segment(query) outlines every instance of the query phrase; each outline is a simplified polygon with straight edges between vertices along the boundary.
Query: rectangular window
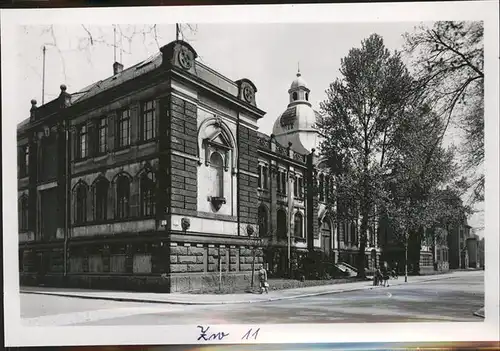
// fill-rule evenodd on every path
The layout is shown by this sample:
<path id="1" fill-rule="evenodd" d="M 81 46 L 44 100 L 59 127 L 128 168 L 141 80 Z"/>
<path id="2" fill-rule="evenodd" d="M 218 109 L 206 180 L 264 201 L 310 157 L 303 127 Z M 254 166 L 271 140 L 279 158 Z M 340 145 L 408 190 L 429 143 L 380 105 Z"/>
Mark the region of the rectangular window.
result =
<path id="1" fill-rule="evenodd" d="M 262 188 L 262 169 L 263 167 L 259 165 L 258 168 L 258 188 Z"/>
<path id="2" fill-rule="evenodd" d="M 281 193 L 281 173 L 279 170 L 277 177 L 277 192 L 280 193 Z"/>
<path id="3" fill-rule="evenodd" d="M 296 178 L 294 182 L 294 196 L 297 197 L 298 197 L 298 182 L 299 178 Z"/>
<path id="4" fill-rule="evenodd" d="M 127 107 L 127 109 L 120 111 L 118 117 L 118 121 L 117 146 L 120 147 L 125 147 L 130 145 L 130 111 Z"/>
<path id="5" fill-rule="evenodd" d="M 19 177 L 24 177 L 28 175 L 29 165 L 29 148 L 28 146 L 24 146 L 19 148 Z"/>
<path id="6" fill-rule="evenodd" d="M 152 100 L 142 103 L 142 140 L 147 141 L 156 138 L 156 100 Z"/>
<path id="7" fill-rule="evenodd" d="M 108 130 L 107 117 L 104 117 L 99 120 L 98 129 L 98 153 L 101 154 L 106 153 L 107 145 Z"/>
<path id="8" fill-rule="evenodd" d="M 281 173 L 282 179 L 282 193 L 285 194 L 287 193 L 286 174 L 287 173 L 283 172 Z"/>
<path id="9" fill-rule="evenodd" d="M 304 183 L 302 178 L 299 178 L 299 197 L 302 198 L 304 197 Z"/>
<path id="10" fill-rule="evenodd" d="M 88 129 L 86 123 L 81 125 L 80 125 L 77 130 L 77 158 L 79 159 L 83 159 L 87 157 L 88 155 Z"/>
<path id="11" fill-rule="evenodd" d="M 264 189 L 268 189 L 268 167 L 264 166 L 263 169 L 263 187 Z"/>

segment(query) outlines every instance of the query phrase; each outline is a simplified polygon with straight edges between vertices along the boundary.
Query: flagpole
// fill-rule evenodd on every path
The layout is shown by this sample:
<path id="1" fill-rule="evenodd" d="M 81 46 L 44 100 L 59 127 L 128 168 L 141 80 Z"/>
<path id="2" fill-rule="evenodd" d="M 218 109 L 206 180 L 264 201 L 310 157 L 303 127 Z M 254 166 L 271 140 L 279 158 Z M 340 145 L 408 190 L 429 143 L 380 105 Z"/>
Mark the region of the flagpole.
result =
<path id="1" fill-rule="evenodd" d="M 42 105 L 44 105 L 44 98 L 45 92 L 44 94 L 45 88 L 45 65 L 46 51 L 46 47 L 44 44 L 43 49 L 43 63 L 42 80 Z"/>

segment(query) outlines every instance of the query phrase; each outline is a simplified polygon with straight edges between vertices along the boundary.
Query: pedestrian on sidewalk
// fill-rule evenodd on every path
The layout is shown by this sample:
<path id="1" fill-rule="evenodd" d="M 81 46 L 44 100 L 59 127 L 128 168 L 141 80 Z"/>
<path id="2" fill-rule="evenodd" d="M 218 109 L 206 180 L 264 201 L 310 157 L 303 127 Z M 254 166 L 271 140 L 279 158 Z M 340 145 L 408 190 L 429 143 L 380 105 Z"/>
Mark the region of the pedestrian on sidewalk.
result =
<path id="1" fill-rule="evenodd" d="M 265 290 L 266 294 L 268 293 L 268 288 L 269 288 L 267 272 L 263 264 L 261 264 L 259 272 L 260 291 L 261 295 Z"/>
<path id="2" fill-rule="evenodd" d="M 380 269 L 377 265 L 375 272 L 374 273 L 374 280 L 373 285 L 376 286 L 381 285 L 382 281 L 382 274 Z"/>
<path id="3" fill-rule="evenodd" d="M 389 282 L 388 284 L 389 276 L 389 269 L 388 265 L 386 261 L 384 261 L 384 263 L 382 267 L 381 274 L 382 272 L 383 282 L 383 286 L 386 287 L 386 286 L 389 287 Z"/>

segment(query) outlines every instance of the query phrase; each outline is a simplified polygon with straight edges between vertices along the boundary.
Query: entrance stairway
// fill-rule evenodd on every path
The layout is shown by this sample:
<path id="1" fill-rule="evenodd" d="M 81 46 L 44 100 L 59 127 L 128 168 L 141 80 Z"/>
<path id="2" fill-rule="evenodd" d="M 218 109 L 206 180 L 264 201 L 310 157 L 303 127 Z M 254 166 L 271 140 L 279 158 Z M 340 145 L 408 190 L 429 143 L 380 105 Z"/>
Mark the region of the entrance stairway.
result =
<path id="1" fill-rule="evenodd" d="M 349 264 L 345 262 L 338 262 L 335 266 L 341 271 L 345 274 L 347 274 L 352 277 L 352 276 L 356 276 L 358 272 L 356 268 Z"/>

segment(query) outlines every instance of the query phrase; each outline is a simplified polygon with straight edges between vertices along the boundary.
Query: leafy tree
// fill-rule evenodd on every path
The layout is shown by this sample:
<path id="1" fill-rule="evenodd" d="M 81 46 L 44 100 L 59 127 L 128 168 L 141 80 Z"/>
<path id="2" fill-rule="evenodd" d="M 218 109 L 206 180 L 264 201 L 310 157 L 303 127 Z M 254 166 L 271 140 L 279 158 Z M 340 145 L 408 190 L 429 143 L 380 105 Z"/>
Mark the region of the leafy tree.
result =
<path id="1" fill-rule="evenodd" d="M 427 104 L 410 109 L 403 114 L 399 120 L 393 136 L 393 152 L 386 165 L 392 170 L 386 178 L 386 188 L 389 194 L 385 203 L 384 208 L 397 239 L 404 247 L 405 253 L 405 280 L 407 282 L 408 264 L 412 262 L 415 272 L 419 272 L 419 263 L 421 244 L 427 232 L 425 228 L 431 228 L 437 225 L 443 216 L 452 217 L 456 216 L 455 209 L 446 199 L 452 189 L 448 184 L 453 184 L 453 191 L 458 191 L 464 187 L 463 179 L 457 181 L 457 171 L 454 148 L 446 149 L 442 146 L 430 147 L 440 136 L 445 126 L 441 118 L 430 109 Z"/>
<path id="2" fill-rule="evenodd" d="M 419 27 L 415 32 L 405 34 L 407 52 L 411 54 L 416 68 L 416 76 L 418 83 L 415 88 L 433 104 L 433 109 L 441 115 L 445 121 L 443 136 L 452 120 L 464 133 L 464 140 L 461 151 L 465 157 L 464 170 L 470 173 L 472 180 L 470 185 L 472 189 L 472 202 L 483 201 L 484 193 L 484 172 L 481 168 L 484 160 L 484 73 L 483 34 L 484 30 L 482 22 L 436 22 L 431 28 L 423 26 Z"/>
<path id="3" fill-rule="evenodd" d="M 386 156 L 390 149 L 390 141 L 395 119 L 410 101 L 412 86 L 412 79 L 397 52 L 391 54 L 384 44 L 381 36 L 374 34 L 361 42 L 361 48 L 353 48 L 341 62 L 340 72 L 342 77 L 334 81 L 326 91 L 327 99 L 320 104 L 323 118 L 317 125 L 324 138 L 320 150 L 323 155 L 327 157 L 331 172 L 336 176 L 335 185 L 330 201 L 329 209 L 334 209 L 338 199 L 343 199 L 350 211 L 336 211 L 337 220 L 343 219 L 351 219 L 359 213 L 361 220 L 359 243 L 358 276 L 365 276 L 365 252 L 369 222 L 376 213 L 377 203 L 381 195 L 379 184 L 383 175 Z"/>

